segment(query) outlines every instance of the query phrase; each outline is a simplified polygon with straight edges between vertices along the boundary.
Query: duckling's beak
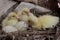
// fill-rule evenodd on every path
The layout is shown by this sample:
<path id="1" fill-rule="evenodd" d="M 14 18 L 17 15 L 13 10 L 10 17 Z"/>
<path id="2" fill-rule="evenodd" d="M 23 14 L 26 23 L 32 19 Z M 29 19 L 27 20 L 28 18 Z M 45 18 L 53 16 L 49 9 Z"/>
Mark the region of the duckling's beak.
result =
<path id="1" fill-rule="evenodd" d="M 17 19 L 20 20 L 20 16 L 16 16 Z"/>
<path id="2" fill-rule="evenodd" d="M 18 19 L 21 17 L 17 16 L 15 17 Z"/>

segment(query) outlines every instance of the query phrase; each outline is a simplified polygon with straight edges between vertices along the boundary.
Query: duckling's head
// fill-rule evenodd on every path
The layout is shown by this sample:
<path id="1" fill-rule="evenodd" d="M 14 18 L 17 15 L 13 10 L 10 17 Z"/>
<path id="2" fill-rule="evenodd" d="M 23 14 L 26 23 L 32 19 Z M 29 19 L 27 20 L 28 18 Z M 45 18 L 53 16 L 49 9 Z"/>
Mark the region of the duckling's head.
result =
<path id="1" fill-rule="evenodd" d="M 16 14 L 17 15 L 15 12 L 11 12 L 10 14 L 9 12 L 8 18 L 16 18 Z"/>
<path id="2" fill-rule="evenodd" d="M 31 10 L 27 8 L 23 8 L 20 12 L 17 13 L 20 15 L 24 15 L 29 13 L 30 11 Z"/>

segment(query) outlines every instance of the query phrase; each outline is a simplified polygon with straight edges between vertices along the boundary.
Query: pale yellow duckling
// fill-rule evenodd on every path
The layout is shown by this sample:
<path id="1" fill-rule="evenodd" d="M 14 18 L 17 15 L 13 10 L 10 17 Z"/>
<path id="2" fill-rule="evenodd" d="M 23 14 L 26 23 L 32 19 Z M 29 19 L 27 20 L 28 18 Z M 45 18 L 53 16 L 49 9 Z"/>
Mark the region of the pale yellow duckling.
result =
<path id="1" fill-rule="evenodd" d="M 18 21 L 16 17 L 16 13 L 14 12 L 13 12 L 9 13 L 9 15 L 3 20 L 2 25 L 2 26 L 13 25 L 14 26 Z"/>
<path id="2" fill-rule="evenodd" d="M 28 21 L 29 17 L 28 18 L 28 13 L 31 11 L 27 8 L 23 8 L 22 10 L 18 12 L 17 17 L 18 19 L 24 21 Z"/>

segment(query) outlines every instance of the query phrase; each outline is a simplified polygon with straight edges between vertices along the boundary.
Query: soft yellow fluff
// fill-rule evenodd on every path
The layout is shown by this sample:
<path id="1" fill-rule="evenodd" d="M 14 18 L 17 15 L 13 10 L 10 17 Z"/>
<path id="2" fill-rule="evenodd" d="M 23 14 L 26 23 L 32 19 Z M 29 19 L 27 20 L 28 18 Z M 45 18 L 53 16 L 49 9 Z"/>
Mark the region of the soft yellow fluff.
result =
<path id="1" fill-rule="evenodd" d="M 30 9 L 27 8 L 23 8 L 22 11 L 28 13 L 30 12 Z"/>
<path id="2" fill-rule="evenodd" d="M 27 30 L 28 26 L 28 24 L 24 21 L 19 21 L 15 26 L 18 30 L 23 31 Z"/>
<path id="3" fill-rule="evenodd" d="M 30 13 L 29 14 L 29 19 L 33 28 L 40 29 L 41 27 L 41 25 L 39 21 L 38 20 L 38 16 L 37 18 L 34 14 Z"/>
<path id="4" fill-rule="evenodd" d="M 17 14 L 14 12 L 10 12 L 7 17 L 9 18 L 16 17 Z"/>
<path id="5" fill-rule="evenodd" d="M 59 17 L 54 16 L 50 15 L 44 15 L 42 16 L 41 16 L 38 18 L 40 23 L 43 28 L 53 28 L 53 26 L 57 26 L 56 25 L 59 21 Z"/>
<path id="6" fill-rule="evenodd" d="M 7 33 L 18 31 L 15 27 L 11 26 L 6 26 L 2 28 L 3 31 Z"/>
<path id="7" fill-rule="evenodd" d="M 36 22 L 38 21 L 38 17 L 36 17 L 33 13 L 29 13 L 29 20 L 35 23 Z"/>

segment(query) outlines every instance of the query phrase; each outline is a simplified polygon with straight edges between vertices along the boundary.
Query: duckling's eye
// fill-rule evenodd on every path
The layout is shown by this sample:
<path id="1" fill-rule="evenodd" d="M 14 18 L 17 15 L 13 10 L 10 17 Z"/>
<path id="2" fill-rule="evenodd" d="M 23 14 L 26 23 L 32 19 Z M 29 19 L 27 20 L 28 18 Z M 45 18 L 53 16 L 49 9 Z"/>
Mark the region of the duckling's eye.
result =
<path id="1" fill-rule="evenodd" d="M 14 17 L 16 16 L 11 16 Z"/>

